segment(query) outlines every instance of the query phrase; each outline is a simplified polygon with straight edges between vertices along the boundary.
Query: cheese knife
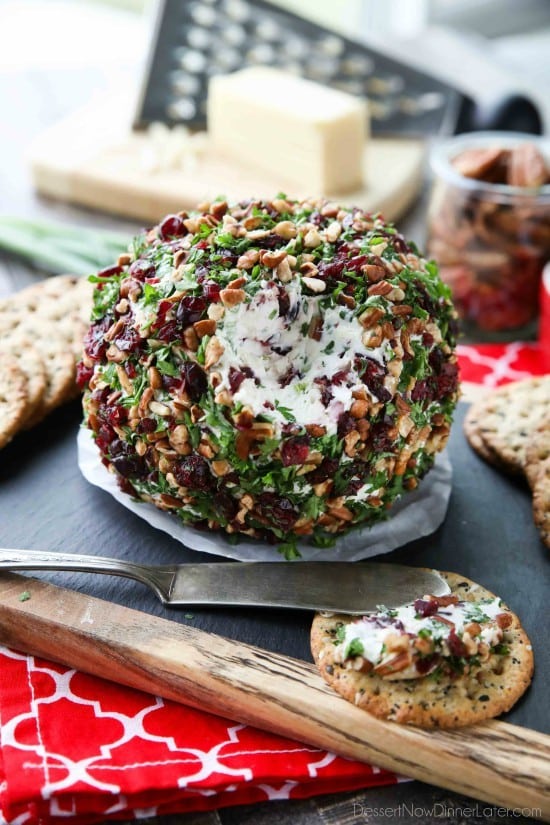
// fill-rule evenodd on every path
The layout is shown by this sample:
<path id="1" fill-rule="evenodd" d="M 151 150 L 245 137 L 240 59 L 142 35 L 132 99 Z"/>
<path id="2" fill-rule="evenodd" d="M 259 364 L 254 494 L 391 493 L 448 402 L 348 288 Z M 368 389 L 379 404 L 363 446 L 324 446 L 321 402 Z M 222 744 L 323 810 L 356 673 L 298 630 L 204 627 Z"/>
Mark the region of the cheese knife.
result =
<path id="1" fill-rule="evenodd" d="M 426 594 L 441 596 L 450 593 L 450 587 L 436 570 L 373 562 L 362 563 L 340 562 L 239 562 L 189 563 L 155 566 L 99 556 L 26 550 L 0 549 L 0 569 L 73 571 L 114 575 L 134 579 L 148 586 L 165 605 L 172 606 L 208 606 L 269 607 L 360 614 L 374 611 L 379 605 L 398 607 Z"/>

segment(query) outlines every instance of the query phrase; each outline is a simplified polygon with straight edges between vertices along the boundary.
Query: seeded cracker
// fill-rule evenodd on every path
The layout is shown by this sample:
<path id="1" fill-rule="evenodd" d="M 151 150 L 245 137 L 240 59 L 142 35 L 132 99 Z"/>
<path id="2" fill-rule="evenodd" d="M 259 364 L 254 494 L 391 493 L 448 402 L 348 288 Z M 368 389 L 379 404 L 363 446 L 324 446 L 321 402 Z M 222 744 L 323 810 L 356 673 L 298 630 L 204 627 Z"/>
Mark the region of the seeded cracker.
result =
<path id="1" fill-rule="evenodd" d="M 30 420 L 41 404 L 47 384 L 46 371 L 43 358 L 37 348 L 33 346 L 31 339 L 22 337 L 18 340 L 7 337 L 0 341 L 0 358 L 8 354 L 16 357 L 18 366 L 24 374 L 27 381 L 28 405 L 27 420 Z M 22 425 L 25 426 L 25 420 Z"/>
<path id="2" fill-rule="evenodd" d="M 58 337 L 63 340 L 74 353 L 75 358 L 80 358 L 82 353 L 82 342 L 89 318 L 91 307 L 92 285 L 85 279 L 67 275 L 48 278 L 0 301 L 0 315 L 11 315 L 18 319 L 18 326 L 27 327 L 35 320 L 55 323 Z"/>
<path id="3" fill-rule="evenodd" d="M 526 446 L 526 472 L 533 494 L 533 510 L 534 520 L 540 532 L 543 542 L 550 548 L 550 416 L 547 416 L 531 436 Z"/>
<path id="4" fill-rule="evenodd" d="M 314 659 L 324 679 L 345 699 L 379 718 L 426 728 L 452 728 L 476 723 L 496 716 L 510 709 L 528 687 L 533 674 L 533 656 L 530 643 L 517 617 L 501 604 L 501 611 L 509 613 L 509 625 L 504 631 L 503 639 L 508 651 L 505 655 L 491 654 L 487 660 L 470 665 L 470 672 L 454 677 L 435 673 L 419 678 L 389 680 L 372 672 L 366 673 L 338 661 L 337 638 L 340 628 L 353 622 L 352 616 L 319 614 L 314 618 L 311 634 L 311 646 Z M 468 602 L 495 598 L 493 594 L 466 578 L 453 573 L 442 573 L 451 587 L 452 593 L 457 595 L 461 601 Z"/>
<path id="5" fill-rule="evenodd" d="M 526 465 L 526 446 L 531 435 L 547 414 L 550 407 L 550 376 L 546 376 L 508 384 L 495 390 L 488 397 L 471 405 L 466 417 L 464 427 L 467 438 L 471 445 L 482 457 L 512 473 L 524 474 Z"/>
<path id="6" fill-rule="evenodd" d="M 27 383 L 24 373 L 19 367 L 15 358 L 10 355 L 4 355 L 0 360 L 0 448 L 4 447 L 13 437 L 17 432 L 27 413 L 28 403 Z"/>

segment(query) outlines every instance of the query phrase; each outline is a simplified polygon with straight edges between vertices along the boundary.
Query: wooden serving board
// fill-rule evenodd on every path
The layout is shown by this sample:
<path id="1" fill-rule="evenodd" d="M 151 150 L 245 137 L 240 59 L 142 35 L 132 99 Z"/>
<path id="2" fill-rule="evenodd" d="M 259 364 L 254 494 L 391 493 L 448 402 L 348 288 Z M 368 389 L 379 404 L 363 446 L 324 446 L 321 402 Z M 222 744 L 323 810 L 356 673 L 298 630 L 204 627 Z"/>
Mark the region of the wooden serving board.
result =
<path id="1" fill-rule="evenodd" d="M 27 577 L 7 574 L 0 575 L 0 640 L 7 645 L 143 690 L 327 749 L 349 758 L 367 762 L 508 808 L 528 807 L 542 818 L 550 818 L 550 736 L 501 722 L 493 721 L 447 732 L 421 730 L 378 720 L 337 696 L 323 681 L 312 664 L 227 639 Z M 19 598 L 24 590 L 31 596 L 23 602 Z"/>
<path id="2" fill-rule="evenodd" d="M 146 159 L 153 149 L 151 138 L 145 133 L 132 133 L 128 101 L 132 99 L 128 94 L 113 96 L 92 104 L 52 127 L 35 141 L 30 153 L 31 171 L 35 187 L 42 194 L 95 209 L 151 223 L 168 213 L 194 207 L 200 202 L 222 195 L 231 200 L 255 197 L 273 197 L 282 189 L 295 196 L 309 196 L 311 192 L 289 191 L 275 157 L 271 176 L 242 167 L 216 155 L 209 147 L 188 168 L 172 168 L 151 172 L 146 169 Z M 357 192 L 330 195 L 332 200 L 344 203 L 352 203 L 371 211 L 381 211 L 388 220 L 394 220 L 405 211 L 417 195 L 422 182 L 424 143 L 409 139 L 371 139 L 365 149 L 365 187 Z"/>

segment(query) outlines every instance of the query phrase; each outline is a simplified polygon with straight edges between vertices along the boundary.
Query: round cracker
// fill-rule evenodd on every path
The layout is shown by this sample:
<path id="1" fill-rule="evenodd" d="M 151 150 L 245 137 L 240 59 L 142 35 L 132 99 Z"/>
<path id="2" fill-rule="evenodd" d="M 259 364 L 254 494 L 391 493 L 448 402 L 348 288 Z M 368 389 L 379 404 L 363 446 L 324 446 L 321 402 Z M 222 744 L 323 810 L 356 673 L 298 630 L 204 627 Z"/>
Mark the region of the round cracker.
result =
<path id="1" fill-rule="evenodd" d="M 39 341 L 40 351 L 44 359 L 47 381 L 46 387 L 41 404 L 27 423 L 27 427 L 35 426 L 47 415 L 61 405 L 73 399 L 77 395 L 75 358 L 72 353 L 66 349 L 65 343 L 53 337 L 48 339 L 47 335 Z M 45 333 L 45 325 L 43 321 L 42 333 Z M 54 335 L 53 329 L 50 334 Z"/>
<path id="2" fill-rule="evenodd" d="M 339 626 L 353 621 L 354 616 L 317 614 L 314 619 L 311 634 L 311 646 L 314 659 L 324 679 L 347 700 L 377 717 L 427 728 L 454 728 L 479 722 L 508 711 L 525 691 L 530 683 L 533 671 L 533 657 L 531 644 L 514 613 L 511 626 L 504 631 L 504 641 L 511 648 L 508 656 L 493 656 L 469 674 L 453 680 L 444 676 L 438 681 L 429 677 L 407 680 L 387 680 L 377 675 L 348 669 L 335 660 L 335 636 Z M 453 573 L 441 573 L 460 600 L 473 601 L 483 598 L 494 598 L 494 594 L 468 579 Z"/>
<path id="3" fill-rule="evenodd" d="M 545 545 L 550 548 L 550 414 L 539 425 L 528 441 L 526 448 L 526 464 L 525 471 L 533 493 L 533 517 Z"/>
<path id="4" fill-rule="evenodd" d="M 480 402 L 471 405 L 465 417 L 463 426 L 466 437 L 470 445 L 479 456 L 485 461 L 499 469 L 508 470 L 503 461 L 489 447 L 481 435 L 482 422 L 484 419 L 484 415 L 480 414 Z"/>
<path id="5" fill-rule="evenodd" d="M 18 431 L 27 414 L 28 404 L 27 382 L 24 373 L 20 368 L 14 356 L 7 354 L 0 359 L 0 448 L 4 447 Z"/>
<path id="6" fill-rule="evenodd" d="M 43 360 L 37 348 L 33 346 L 31 340 L 23 337 L 19 340 L 8 337 L 0 341 L 0 356 L 10 355 L 16 357 L 18 366 L 24 374 L 27 382 L 27 418 L 30 419 L 42 403 L 47 384 L 46 372 Z"/>
<path id="7" fill-rule="evenodd" d="M 539 476 L 550 472 L 550 412 L 540 423 L 530 436 L 527 442 L 525 452 L 525 473 L 532 489 L 536 486 Z"/>
<path id="8" fill-rule="evenodd" d="M 93 285 L 83 278 L 67 275 L 61 275 L 46 279 L 28 287 L 0 302 L 0 314 L 11 319 L 12 326 L 27 325 L 32 318 L 50 321 L 56 325 L 60 337 L 69 345 L 77 360 L 81 357 L 83 340 L 89 321 L 92 304 Z"/>
<path id="9" fill-rule="evenodd" d="M 513 473 L 523 473 L 526 463 L 526 446 L 530 436 L 545 417 L 550 406 L 550 375 L 518 382 L 510 383 L 498 388 L 486 398 L 472 405 L 469 411 L 465 425 L 465 432 L 472 446 L 476 449 L 476 439 L 480 439 L 483 445 L 481 449 L 477 446 L 479 453 L 483 448 L 488 455 L 495 455 L 503 468 Z"/>

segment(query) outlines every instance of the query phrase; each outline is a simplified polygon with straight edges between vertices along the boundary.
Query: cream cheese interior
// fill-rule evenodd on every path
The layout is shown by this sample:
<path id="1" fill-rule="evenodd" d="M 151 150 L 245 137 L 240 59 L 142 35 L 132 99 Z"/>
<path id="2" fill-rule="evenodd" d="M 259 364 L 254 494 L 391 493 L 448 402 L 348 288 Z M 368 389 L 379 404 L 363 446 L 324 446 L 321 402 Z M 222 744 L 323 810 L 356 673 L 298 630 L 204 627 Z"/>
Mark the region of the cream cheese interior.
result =
<path id="1" fill-rule="evenodd" d="M 353 390 L 365 387 L 354 366 L 355 355 L 369 357 L 384 366 L 384 347 L 366 348 L 361 341 L 362 328 L 350 310 L 343 306 L 329 307 L 320 312 L 318 296 L 307 296 L 302 293 L 300 280 L 296 279 L 285 286 L 291 305 L 285 316 L 279 316 L 279 287 L 276 283 L 261 282 L 261 288 L 251 301 L 226 310 L 223 322 L 218 324 L 217 336 L 225 349 L 217 367 L 222 379 L 220 389 L 229 387 L 229 368 L 249 367 L 255 378 L 245 377 L 233 399 L 250 408 L 255 416 L 265 414 L 279 427 L 291 420 L 302 426 L 313 423 L 325 426 L 328 435 L 336 433 L 339 415 L 353 403 Z M 315 317 L 322 315 L 323 323 L 319 341 L 309 336 L 306 329 Z M 332 398 L 326 407 L 322 401 L 322 388 L 314 379 L 329 379 Z"/>

